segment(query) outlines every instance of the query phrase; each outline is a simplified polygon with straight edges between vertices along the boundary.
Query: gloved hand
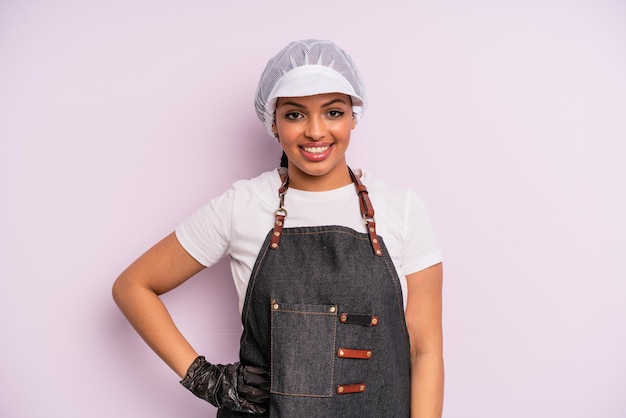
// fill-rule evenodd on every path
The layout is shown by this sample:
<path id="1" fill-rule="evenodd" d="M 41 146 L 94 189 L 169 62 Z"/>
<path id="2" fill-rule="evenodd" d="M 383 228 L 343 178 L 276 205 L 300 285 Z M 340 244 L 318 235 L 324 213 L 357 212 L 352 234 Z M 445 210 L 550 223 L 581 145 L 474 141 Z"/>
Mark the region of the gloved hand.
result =
<path id="1" fill-rule="evenodd" d="M 269 398 L 269 374 L 261 368 L 250 366 L 244 366 L 238 363 L 225 365 L 218 364 L 214 365 L 206 361 L 205 357 L 199 356 L 194 361 L 189 368 L 185 377 L 180 383 L 197 396 L 217 407 L 224 407 L 233 411 L 257 414 L 264 414 L 267 410 L 266 402 Z"/>

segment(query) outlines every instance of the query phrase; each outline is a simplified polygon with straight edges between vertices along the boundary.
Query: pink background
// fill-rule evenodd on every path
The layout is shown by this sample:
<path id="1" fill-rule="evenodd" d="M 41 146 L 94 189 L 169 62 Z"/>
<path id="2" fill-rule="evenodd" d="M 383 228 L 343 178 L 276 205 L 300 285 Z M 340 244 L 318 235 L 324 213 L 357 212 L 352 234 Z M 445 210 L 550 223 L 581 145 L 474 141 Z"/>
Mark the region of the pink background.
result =
<path id="1" fill-rule="evenodd" d="M 1 417 L 205 417 L 215 409 L 183 390 L 176 377 L 138 338 L 114 305 L 109 291 L 113 280 L 135 257 L 170 231 L 193 210 L 236 180 L 276 166 L 280 152 L 255 117 L 252 101 L 254 88 L 267 59 L 290 40 L 308 37 L 334 39 L 357 61 L 366 81 L 371 105 L 354 134 L 349 159 L 351 165 L 414 188 L 426 199 L 446 257 L 444 313 L 447 375 L 445 417 L 515 418 L 542 417 L 626 417 L 626 270 L 623 263 L 626 246 L 626 163 L 626 3 L 620 0 L 432 1 L 340 1 L 290 2 L 162 0 L 54 1 L 1 0 L 0 5 L 0 333 L 1 337 L 0 410 Z M 240 323 L 226 261 L 164 297 L 174 317 L 198 351 L 217 363 L 236 360 Z"/>

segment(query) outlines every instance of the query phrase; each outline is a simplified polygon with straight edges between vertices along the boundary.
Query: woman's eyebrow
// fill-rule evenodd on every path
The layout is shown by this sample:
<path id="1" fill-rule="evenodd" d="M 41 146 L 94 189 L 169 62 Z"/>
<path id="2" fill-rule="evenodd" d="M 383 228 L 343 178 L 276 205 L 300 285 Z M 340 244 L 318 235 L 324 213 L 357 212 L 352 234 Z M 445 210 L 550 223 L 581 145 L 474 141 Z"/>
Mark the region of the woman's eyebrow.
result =
<path id="1" fill-rule="evenodd" d="M 278 104 L 278 106 L 292 106 L 304 109 L 305 107 L 305 106 L 296 102 L 288 101 Z"/>
<path id="2" fill-rule="evenodd" d="M 347 104 L 347 103 L 344 99 L 340 98 L 336 98 L 322 105 L 322 107 L 327 107 L 331 105 L 336 103 L 340 103 Z"/>
<path id="3" fill-rule="evenodd" d="M 347 103 L 344 99 L 340 98 L 335 98 L 326 103 L 322 104 L 321 107 L 327 107 L 333 105 L 331 104 L 340 103 L 347 104 Z M 279 106 L 292 106 L 304 109 L 307 107 L 299 103 L 291 101 L 287 101 L 279 104 Z"/>

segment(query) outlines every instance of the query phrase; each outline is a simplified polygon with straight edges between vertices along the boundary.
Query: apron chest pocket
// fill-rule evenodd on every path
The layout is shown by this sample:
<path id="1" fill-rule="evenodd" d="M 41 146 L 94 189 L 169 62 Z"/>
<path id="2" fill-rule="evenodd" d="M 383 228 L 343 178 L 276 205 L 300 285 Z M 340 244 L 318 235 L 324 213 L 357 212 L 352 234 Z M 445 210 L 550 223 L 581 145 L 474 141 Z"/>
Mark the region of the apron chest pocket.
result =
<path id="1" fill-rule="evenodd" d="M 272 300 L 271 311 L 271 393 L 296 396 L 331 397 L 333 392 L 333 376 L 335 356 L 335 351 L 337 307 L 332 305 L 290 304 Z"/>

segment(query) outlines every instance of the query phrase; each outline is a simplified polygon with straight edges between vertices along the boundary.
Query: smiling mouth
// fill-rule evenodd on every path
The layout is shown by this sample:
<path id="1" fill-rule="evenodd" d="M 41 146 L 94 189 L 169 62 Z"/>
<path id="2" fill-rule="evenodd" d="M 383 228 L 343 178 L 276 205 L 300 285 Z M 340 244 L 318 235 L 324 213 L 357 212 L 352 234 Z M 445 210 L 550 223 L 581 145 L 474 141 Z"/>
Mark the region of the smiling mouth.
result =
<path id="1" fill-rule="evenodd" d="M 304 151 L 305 151 L 312 154 L 321 154 L 327 151 L 330 147 L 330 145 L 326 146 L 318 147 L 303 147 Z"/>

